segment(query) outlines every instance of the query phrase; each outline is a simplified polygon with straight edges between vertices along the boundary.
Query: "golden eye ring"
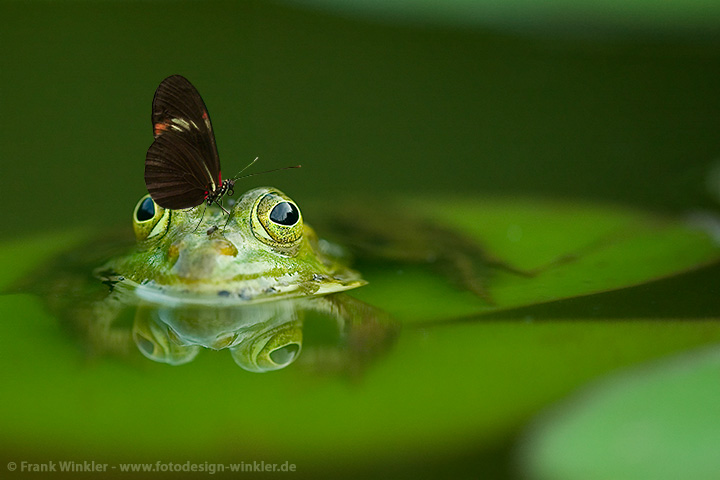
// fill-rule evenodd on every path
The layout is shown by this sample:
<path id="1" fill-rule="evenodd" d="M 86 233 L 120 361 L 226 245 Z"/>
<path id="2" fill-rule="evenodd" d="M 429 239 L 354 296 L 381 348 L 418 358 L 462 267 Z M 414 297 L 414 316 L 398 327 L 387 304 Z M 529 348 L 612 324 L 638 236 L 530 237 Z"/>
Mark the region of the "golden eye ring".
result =
<path id="1" fill-rule="evenodd" d="M 252 220 L 252 229 L 256 238 L 276 251 L 291 256 L 296 255 L 302 240 L 303 230 L 302 216 L 298 207 L 292 200 L 281 192 L 273 191 L 258 198 L 253 209 Z"/>
<path id="2" fill-rule="evenodd" d="M 135 232 L 136 238 L 140 241 L 163 236 L 167 231 L 169 227 L 171 211 L 164 208 L 155 203 L 149 194 L 141 198 L 134 209 L 133 216 L 133 227 Z"/>

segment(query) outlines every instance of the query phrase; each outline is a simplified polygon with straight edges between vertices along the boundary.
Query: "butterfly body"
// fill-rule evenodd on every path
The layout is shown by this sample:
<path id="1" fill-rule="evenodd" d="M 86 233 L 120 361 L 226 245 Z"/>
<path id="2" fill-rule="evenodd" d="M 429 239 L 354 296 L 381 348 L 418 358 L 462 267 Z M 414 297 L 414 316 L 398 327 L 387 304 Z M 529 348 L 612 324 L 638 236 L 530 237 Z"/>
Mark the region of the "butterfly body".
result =
<path id="1" fill-rule="evenodd" d="M 217 188 L 210 190 L 206 190 L 205 195 L 205 199 L 209 207 L 212 203 L 216 203 L 225 195 L 233 196 L 234 192 L 234 180 L 230 179 L 225 179 L 227 180 L 222 180 Z"/>

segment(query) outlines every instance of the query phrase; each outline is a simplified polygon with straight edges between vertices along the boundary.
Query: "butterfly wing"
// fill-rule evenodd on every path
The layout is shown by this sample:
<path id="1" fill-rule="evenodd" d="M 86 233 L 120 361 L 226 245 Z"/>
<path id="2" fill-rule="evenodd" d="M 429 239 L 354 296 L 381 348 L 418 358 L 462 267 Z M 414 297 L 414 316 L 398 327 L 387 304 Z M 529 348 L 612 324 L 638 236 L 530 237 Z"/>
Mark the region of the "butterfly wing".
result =
<path id="1" fill-rule="evenodd" d="M 175 132 L 167 132 L 156 139 L 148 150 L 145 165 L 145 180 L 148 191 L 155 202 L 162 207 L 170 209 L 181 209 L 190 208 L 202 204 L 208 192 L 208 182 L 210 173 L 204 170 L 204 165 L 197 159 L 204 154 L 189 137 Z"/>
<path id="2" fill-rule="evenodd" d="M 153 131 L 155 140 L 147 152 L 145 167 L 145 179 L 147 188 L 154 201 L 163 207 L 171 209 L 191 208 L 202 203 L 208 193 L 216 189 L 220 184 L 220 164 L 210 119 L 201 96 L 188 80 L 178 74 L 164 79 L 156 90 L 153 102 L 152 115 Z"/>

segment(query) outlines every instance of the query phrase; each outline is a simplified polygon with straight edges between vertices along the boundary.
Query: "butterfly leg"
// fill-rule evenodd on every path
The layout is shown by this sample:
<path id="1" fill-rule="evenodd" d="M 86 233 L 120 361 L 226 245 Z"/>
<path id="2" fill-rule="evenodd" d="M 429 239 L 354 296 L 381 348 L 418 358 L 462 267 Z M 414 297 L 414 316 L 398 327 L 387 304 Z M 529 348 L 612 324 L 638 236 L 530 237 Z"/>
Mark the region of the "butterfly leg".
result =
<path id="1" fill-rule="evenodd" d="M 198 229 L 204 218 L 205 213 L 207 208 L 207 206 L 204 206 L 200 221 L 198 223 L 193 231 L 194 232 Z"/>

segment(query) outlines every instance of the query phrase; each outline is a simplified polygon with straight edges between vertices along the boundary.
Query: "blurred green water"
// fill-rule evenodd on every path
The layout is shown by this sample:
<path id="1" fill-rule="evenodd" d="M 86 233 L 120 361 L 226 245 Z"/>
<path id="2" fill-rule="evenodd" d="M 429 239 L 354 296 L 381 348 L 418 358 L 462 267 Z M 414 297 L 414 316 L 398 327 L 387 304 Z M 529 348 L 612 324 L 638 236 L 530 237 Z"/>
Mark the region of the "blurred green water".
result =
<path id="1" fill-rule="evenodd" d="M 654 34 L 630 27 L 591 35 L 556 35 L 552 29 L 504 30 L 492 24 L 457 27 L 451 22 L 415 24 L 309 10 L 261 1 L 231 3 L 0 3 L 0 110 L 4 115 L 0 131 L 1 187 L 8 204 L 1 217 L 3 239 L 80 225 L 107 226 L 127 223 L 134 203 L 146 191 L 142 178 L 144 154 L 151 141 L 150 104 L 155 87 L 168 74 L 183 73 L 199 88 L 211 113 L 225 173 L 230 175 L 259 155 L 264 169 L 301 163 L 303 169 L 264 176 L 256 182 L 275 185 L 299 202 L 392 192 L 440 197 L 453 192 L 591 199 L 675 211 L 714 204 L 704 189 L 704 177 L 720 150 L 716 126 L 720 104 L 720 50 L 710 21 L 696 37 L 690 29 L 681 35 L 664 35 L 661 21 Z M 456 357 L 469 364 L 470 379 L 460 371 L 446 379 L 453 357 L 426 368 L 444 381 L 441 392 L 408 379 L 408 387 L 422 400 L 407 408 L 389 366 L 377 373 L 387 385 L 387 399 L 409 416 L 429 405 L 441 410 L 452 393 L 451 384 L 478 381 L 461 389 L 471 401 L 484 402 L 483 419 L 497 414 L 481 387 L 491 380 L 520 397 L 515 430 L 534 412 L 526 392 L 537 392 L 533 384 L 513 383 L 483 366 L 502 365 L 513 344 L 521 367 L 557 369 L 577 383 L 608 367 L 643 359 L 632 338 L 592 360 L 571 344 L 557 354 L 554 336 L 541 335 L 531 351 L 524 342 L 537 334 L 517 324 L 461 327 L 460 338 L 467 339 Z M 57 326 L 24 305 L 15 310 L 42 322 L 24 326 L 49 347 L 41 358 L 63 374 L 48 386 L 34 382 L 31 402 L 21 402 L 28 419 L 49 391 L 70 385 L 58 404 L 82 410 L 89 405 L 93 423 L 78 423 L 87 434 L 73 445 L 92 450 L 93 434 L 112 447 L 124 443 L 102 435 L 115 427 L 100 405 L 111 405 L 140 378 L 148 392 L 159 395 L 163 386 L 187 379 L 185 371 L 130 372 L 112 362 L 85 370 L 70 344 L 59 341 Z M 575 319 L 600 305 L 617 318 L 661 316 L 667 303 L 689 318 L 700 318 L 714 307 L 716 268 L 646 293 L 566 304 L 548 316 Z M 508 430 L 486 444 L 492 433 L 467 427 L 451 439 L 419 439 L 440 475 L 458 458 L 475 471 L 507 469 Z M 292 390 L 293 372 L 277 379 L 243 378 L 243 384 L 260 391 L 276 391 L 309 405 L 372 395 L 360 387 L 321 382 L 320 389 Z M 690 346 L 710 341 L 717 335 L 712 322 L 699 329 L 680 320 L 665 329 L 652 322 L 626 326 L 652 343 L 658 337 L 657 355 L 676 342 Z M 77 418 L 47 412 L 27 424 L 34 430 L 22 436 L 22 421 L 13 430 L 21 453 L 33 451 L 34 435 L 44 427 L 57 434 L 46 442 L 56 449 L 63 430 L 78 428 Z M 229 410 L 234 400 L 223 396 L 228 366 L 214 357 L 194 367 L 197 390 L 210 389 Z M 415 346 L 439 352 L 457 340 L 449 333 L 416 331 L 394 362 L 409 358 L 432 364 Z M 593 338 L 584 326 L 566 325 L 572 339 L 597 349 L 618 334 L 617 326 L 593 326 L 602 334 Z M 418 451 L 400 454 L 404 473 L 427 473 L 415 464 Z M 174 412 L 152 404 L 141 416 L 150 424 L 156 414 L 169 423 Z M 27 364 L 13 378 L 19 390 L 40 369 Z M 443 411 L 435 419 L 467 424 L 458 412 Z M 547 402 L 572 387 L 548 384 Z M 98 380 L 111 371 L 115 389 L 105 390 Z M 397 411 L 373 399 L 390 422 Z M 209 387 L 199 379 L 209 370 L 217 382 Z M 311 426 L 314 413 L 289 426 Z M 357 423 L 369 431 L 379 426 L 360 417 Z M 341 419 L 347 414 L 337 403 L 332 413 Z M 567 364 L 584 361 L 593 367 L 586 369 Z M 269 452 L 272 436 L 259 440 Z M 512 320 L 535 314 L 525 309 Z M 270 426 L 281 437 L 283 424 Z M 545 361 L 535 367 L 533 354 Z M 129 425 L 121 435 L 134 436 Z"/>

